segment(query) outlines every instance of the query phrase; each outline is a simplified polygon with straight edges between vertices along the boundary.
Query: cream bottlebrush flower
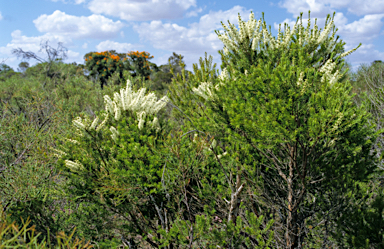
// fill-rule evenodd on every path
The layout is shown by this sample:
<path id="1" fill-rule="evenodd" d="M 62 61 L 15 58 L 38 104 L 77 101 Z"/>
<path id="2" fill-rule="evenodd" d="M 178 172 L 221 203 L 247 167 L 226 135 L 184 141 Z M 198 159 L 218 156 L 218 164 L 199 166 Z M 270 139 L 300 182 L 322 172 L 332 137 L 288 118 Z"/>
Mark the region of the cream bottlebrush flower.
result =
<path id="1" fill-rule="evenodd" d="M 317 23 L 317 19 L 315 19 L 314 29 L 313 27 L 311 37 L 311 42 L 313 42 L 313 43 L 317 41 L 318 39 L 318 34 L 319 32 Z"/>
<path id="2" fill-rule="evenodd" d="M 107 112 L 105 115 L 104 113 L 105 117 L 101 124 L 97 126 L 96 131 L 100 131 L 105 125 L 108 120 L 109 116 Z"/>
<path id="3" fill-rule="evenodd" d="M 210 82 L 203 82 L 197 87 L 199 88 L 193 88 L 192 90 L 198 95 L 202 97 L 207 100 L 213 97 L 213 94 L 211 89 L 212 87 L 212 83 Z"/>
<path id="4" fill-rule="evenodd" d="M 332 126 L 331 132 L 335 132 L 339 127 L 340 123 L 341 124 L 343 117 L 344 119 L 344 114 L 341 112 L 337 111 L 338 113 L 338 118 L 336 122 L 333 127 Z"/>
<path id="5" fill-rule="evenodd" d="M 301 72 L 297 82 L 298 87 L 299 86 L 303 84 L 304 72 Z"/>
<path id="6" fill-rule="evenodd" d="M 121 94 L 125 95 L 121 98 L 125 100 L 122 100 L 123 110 L 127 110 L 129 107 L 132 100 L 133 94 L 132 88 L 132 84 L 130 80 L 127 80 L 127 85 L 125 89 L 121 89 Z"/>
<path id="7" fill-rule="evenodd" d="M 235 51 L 237 46 L 235 42 L 226 36 L 222 35 L 219 35 L 218 38 L 222 41 L 225 46 L 226 46 L 227 50 L 230 50 Z"/>
<path id="8" fill-rule="evenodd" d="M 105 108 L 106 112 L 112 114 L 110 115 L 114 115 L 114 111 L 113 102 L 108 95 L 106 95 L 104 96 Z"/>
<path id="9" fill-rule="evenodd" d="M 70 160 L 65 160 L 65 163 L 66 167 L 67 167 L 72 170 L 75 171 L 84 170 L 84 166 L 78 161 L 74 162 Z"/>
<path id="10" fill-rule="evenodd" d="M 142 112 L 137 113 L 139 122 L 138 127 L 140 130 L 143 129 L 144 124 L 145 120 L 146 114 L 143 110 Z"/>
<path id="11" fill-rule="evenodd" d="M 54 153 L 53 155 L 59 158 L 60 158 L 65 155 L 66 155 L 68 154 L 63 151 L 53 148 L 50 148 L 54 151 L 58 153 Z"/>
<path id="12" fill-rule="evenodd" d="M 207 100 L 215 97 L 214 93 L 213 92 L 213 84 L 210 82 L 203 82 L 196 88 L 192 88 L 193 92 Z M 225 67 L 219 76 L 218 75 L 219 82 L 215 87 L 216 90 L 219 90 L 219 86 L 224 84 L 225 81 L 229 79 L 229 75 L 227 70 Z"/>
<path id="13" fill-rule="evenodd" d="M 329 84 L 334 85 L 332 84 L 336 83 L 341 76 L 338 69 L 337 71 L 336 69 L 336 71 L 332 76 L 329 81 Z"/>
<path id="14" fill-rule="evenodd" d="M 78 128 L 82 130 L 85 130 L 86 128 L 86 124 L 84 124 L 83 119 L 82 121 L 81 117 L 78 117 L 72 121 L 73 125 L 74 125 Z"/>
<path id="15" fill-rule="evenodd" d="M 92 123 L 90 127 L 91 129 L 95 129 L 96 126 L 99 120 L 99 119 L 97 116 Z"/>
<path id="16" fill-rule="evenodd" d="M 158 132 L 161 128 L 157 117 L 154 117 L 154 120 L 152 122 L 152 128 L 156 129 L 156 132 Z"/>
<path id="17" fill-rule="evenodd" d="M 152 114 L 153 108 L 157 100 L 157 98 L 155 94 L 154 93 L 150 93 L 143 98 L 141 102 L 140 110 L 142 110 L 149 114 Z"/>
<path id="18" fill-rule="evenodd" d="M 322 84 L 323 83 L 328 80 L 330 80 L 331 85 L 332 84 L 336 82 L 341 76 L 340 74 L 339 76 L 339 72 L 338 70 L 333 74 L 331 73 L 334 69 L 336 67 L 336 63 L 332 62 L 332 59 L 328 59 L 326 63 L 321 67 L 319 71 L 323 73 L 323 75 L 321 79 Z"/>
<path id="19" fill-rule="evenodd" d="M 345 52 L 339 56 L 342 58 L 350 54 L 358 49 L 361 45 L 360 43 L 357 47 L 346 52 Z"/>
<path id="20" fill-rule="evenodd" d="M 142 129 L 144 125 L 146 115 L 154 115 L 161 109 L 169 102 L 169 98 L 165 96 L 158 101 L 154 93 L 145 94 L 146 89 L 142 88 L 136 92 L 132 91 L 132 87 L 131 83 L 128 79 L 126 88 L 114 93 L 114 100 L 112 101 L 110 97 L 107 95 L 104 96 L 105 105 L 106 105 L 105 109 L 107 114 L 104 121 L 96 128 L 99 130 L 104 126 L 108 119 L 108 114 L 111 114 L 117 120 L 121 119 L 122 111 L 127 110 L 137 113 L 139 121 L 139 128 Z"/>
<path id="21" fill-rule="evenodd" d="M 331 30 L 334 26 L 334 22 L 332 21 L 324 28 L 323 33 L 322 31 L 320 35 L 317 39 L 317 43 L 319 44 L 323 43 L 323 42 L 328 36 Z"/>
<path id="22" fill-rule="evenodd" d="M 112 134 L 111 136 L 114 141 L 116 142 L 117 139 L 119 135 L 119 133 L 115 127 L 112 126 L 111 125 L 110 130 Z"/>
<path id="23" fill-rule="evenodd" d="M 299 35 L 298 33 L 299 37 L 299 45 L 303 45 L 303 38 L 302 35 L 303 37 L 302 33 L 303 29 L 302 31 L 302 27 L 299 27 Z"/>
<path id="24" fill-rule="evenodd" d="M 74 144 L 79 144 L 79 141 L 73 139 L 69 139 L 67 138 L 66 140 Z"/>
<path id="25" fill-rule="evenodd" d="M 292 34 L 289 26 L 287 24 L 286 26 L 283 37 L 283 41 L 280 46 L 285 47 L 287 46 L 291 38 L 291 34 Z"/>
<path id="26" fill-rule="evenodd" d="M 257 35 L 253 37 L 251 48 L 254 52 L 255 50 L 256 52 L 257 46 L 258 45 L 261 38 L 261 33 L 257 33 Z"/>
<path id="27" fill-rule="evenodd" d="M 152 108 L 152 114 L 157 114 L 161 109 L 165 107 L 170 100 L 169 100 L 168 96 L 163 96 L 161 99 L 156 102 Z"/>
<path id="28" fill-rule="evenodd" d="M 113 101 L 114 109 L 114 116 L 115 120 L 119 120 L 121 116 L 121 109 L 118 103 L 114 102 Z"/>
<path id="29" fill-rule="evenodd" d="M 249 14 L 249 19 L 247 23 L 246 24 L 247 31 L 249 39 L 250 38 L 252 38 L 255 31 L 257 21 L 256 23 L 256 20 L 254 18 L 254 14 L 252 11 L 250 15 Z"/>
<path id="30" fill-rule="evenodd" d="M 218 77 L 219 80 L 222 81 L 227 81 L 225 80 L 229 79 L 229 77 L 227 69 L 228 68 L 224 68 Z"/>
<path id="31" fill-rule="evenodd" d="M 133 94 L 133 99 L 129 107 L 129 109 L 130 109 L 135 112 L 139 111 L 139 107 L 141 106 L 142 97 L 143 99 L 146 90 L 145 88 L 141 88 L 138 92 Z"/>

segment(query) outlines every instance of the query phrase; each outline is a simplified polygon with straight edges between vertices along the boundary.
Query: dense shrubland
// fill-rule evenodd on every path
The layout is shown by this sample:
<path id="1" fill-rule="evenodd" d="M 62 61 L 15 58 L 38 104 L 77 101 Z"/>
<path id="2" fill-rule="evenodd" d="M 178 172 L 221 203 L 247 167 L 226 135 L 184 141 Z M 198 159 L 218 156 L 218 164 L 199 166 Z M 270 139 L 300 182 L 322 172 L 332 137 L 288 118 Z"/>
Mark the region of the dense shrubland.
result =
<path id="1" fill-rule="evenodd" d="M 85 55 L 85 65 L 67 64 L 55 56 L 30 67 L 27 63 L 19 64 L 19 73 L 2 63 L 0 75 L 0 198 L 1 205 L 0 248 L 19 245 L 23 248 L 115 248 L 124 246 L 128 248 L 384 248 L 382 150 L 383 62 L 376 61 L 370 65 L 363 65 L 355 72 L 350 72 L 343 58 L 356 50 L 344 51 L 344 44 L 336 34 L 332 18 L 328 17 L 324 30 L 302 26 L 300 17 L 296 27 L 280 30 L 277 39 L 271 36 L 263 19 L 256 21 L 251 13 L 250 21 L 244 22 L 239 18 L 239 32 L 232 24 L 224 25 L 226 34 L 217 33 L 223 42 L 221 74 L 207 54 L 187 73 L 182 56 L 173 53 L 167 65 L 158 66 L 148 61 L 151 57 L 148 52 L 131 52 L 119 55 L 116 51 L 92 52 Z M 46 42 L 47 51 L 55 55 Z"/>

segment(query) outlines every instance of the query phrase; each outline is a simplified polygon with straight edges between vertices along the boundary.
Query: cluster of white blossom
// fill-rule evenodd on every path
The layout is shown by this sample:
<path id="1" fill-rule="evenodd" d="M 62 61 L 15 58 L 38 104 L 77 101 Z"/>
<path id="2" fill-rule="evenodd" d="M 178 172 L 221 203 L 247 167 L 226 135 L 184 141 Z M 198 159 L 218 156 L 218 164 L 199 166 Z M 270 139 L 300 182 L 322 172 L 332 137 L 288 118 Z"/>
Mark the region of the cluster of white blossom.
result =
<path id="1" fill-rule="evenodd" d="M 197 87 L 199 88 L 194 88 L 192 89 L 194 93 L 202 97 L 207 100 L 213 97 L 214 97 L 214 95 L 212 91 L 213 85 L 211 82 L 203 82 Z"/>
<path id="2" fill-rule="evenodd" d="M 229 75 L 226 68 L 224 68 L 219 76 L 218 75 L 219 82 L 216 86 L 213 86 L 212 82 L 203 82 L 196 88 L 194 88 L 192 89 L 194 93 L 202 97 L 207 100 L 210 99 L 215 98 L 215 96 L 213 92 L 213 87 L 215 87 L 216 90 L 218 90 L 220 85 L 222 85 L 229 79 Z"/>
<path id="3" fill-rule="evenodd" d="M 130 111 L 137 114 L 138 120 L 138 125 L 139 129 L 143 129 L 146 116 L 156 114 L 166 105 L 169 100 L 167 96 L 165 96 L 158 101 L 154 93 L 152 93 L 145 95 L 146 88 L 141 88 L 138 92 L 133 91 L 131 82 L 128 79 L 126 88 L 122 88 L 119 92 L 115 92 L 113 100 L 107 95 L 104 96 L 105 107 L 106 113 L 103 121 L 99 124 L 99 118 L 97 117 L 91 122 L 88 117 L 83 118 L 79 117 L 73 120 L 73 124 L 77 129 L 77 135 L 83 136 L 83 130 L 94 130 L 98 131 L 104 128 L 110 116 L 114 117 L 115 120 L 119 120 L 124 111 Z M 65 160 L 65 165 L 72 170 L 76 171 L 84 169 L 84 166 L 78 161 Z M 148 124 L 151 128 L 155 128 L 157 131 L 160 130 L 159 122 L 157 117 L 154 117 L 153 121 Z M 118 130 L 112 126 L 109 129 L 112 138 L 115 142 L 119 135 Z M 66 154 L 66 153 L 62 151 L 54 149 L 57 153 L 55 154 L 58 158 Z M 76 144 L 80 143 L 77 140 L 67 139 L 71 142 Z"/>
<path id="4" fill-rule="evenodd" d="M 253 12 L 252 11 L 247 22 L 242 21 L 240 15 L 238 16 L 239 30 L 228 21 L 228 26 L 222 23 L 224 30 L 224 34 L 217 32 L 218 38 L 224 43 L 224 53 L 227 54 L 231 51 L 229 50 L 236 51 L 243 49 L 242 44 L 251 45 L 251 50 L 256 51 L 259 43 L 265 44 L 269 44 L 270 49 L 287 48 L 293 35 L 298 35 L 298 43 L 301 45 L 310 44 L 314 47 L 319 47 L 324 43 L 326 47 L 326 53 L 329 53 L 333 50 L 336 43 L 335 36 L 336 31 L 333 18 L 329 21 L 327 20 L 326 24 L 323 30 L 319 29 L 316 18 L 313 29 L 311 27 L 311 21 L 308 17 L 307 27 L 304 27 L 300 17 L 300 23 L 298 18 L 292 30 L 287 23 L 284 24 L 284 33 L 281 29 L 281 24 L 279 27 L 277 38 L 273 37 L 271 33 L 267 28 L 266 23 L 261 20 L 255 21 Z M 330 59 L 318 70 L 323 73 L 321 82 L 328 82 L 332 85 L 339 80 L 341 76 L 339 71 L 332 73 L 334 71 L 336 64 Z M 204 82 L 197 88 L 193 88 L 195 92 L 206 99 L 212 97 L 211 90 L 212 84 Z M 357 47 L 341 54 L 340 59 L 354 52 L 359 47 Z M 304 89 L 307 84 L 301 84 L 303 78 L 299 79 L 297 83 L 302 85 Z M 315 52 L 312 52 L 309 56 L 313 57 Z M 329 35 L 333 29 L 332 35 L 330 37 Z"/>
<path id="5" fill-rule="evenodd" d="M 323 83 L 327 81 L 332 85 L 341 77 L 341 74 L 339 72 L 339 70 L 336 70 L 335 73 L 332 73 L 336 66 L 336 63 L 332 61 L 332 59 L 331 58 L 326 61 L 326 63 L 320 68 L 319 72 L 323 73 L 321 80 L 322 84 Z"/>
<path id="6" fill-rule="evenodd" d="M 132 85 L 129 79 L 127 81 L 127 87 L 120 90 L 120 92 L 115 92 L 114 95 L 113 100 L 107 95 L 104 96 L 105 108 L 106 112 L 104 120 L 98 125 L 99 121 L 98 117 L 95 118 L 91 124 L 90 120 L 87 117 L 83 118 L 79 117 L 73 120 L 73 124 L 77 127 L 79 131 L 84 130 L 89 130 L 94 129 L 98 131 L 103 128 L 108 120 L 109 116 L 113 116 L 116 121 L 120 119 L 123 111 L 129 110 L 134 113 L 137 113 L 139 123 L 138 124 L 139 129 L 144 128 L 145 117 L 149 115 L 154 115 L 165 106 L 169 100 L 167 96 L 165 96 L 158 101 L 154 93 L 145 94 L 146 89 L 142 88 L 136 92 L 132 90 Z M 160 125 L 156 116 L 150 124 L 153 129 L 160 130 Z M 119 134 L 115 127 L 110 127 L 111 135 L 114 140 L 116 140 Z"/>
<path id="7" fill-rule="evenodd" d="M 229 75 L 227 69 L 228 68 L 224 68 L 221 73 L 218 77 L 218 79 L 222 82 L 224 82 L 229 79 Z"/>
<path id="8" fill-rule="evenodd" d="M 306 88 L 308 84 L 308 79 L 305 79 L 304 81 L 304 72 L 300 72 L 300 73 L 297 83 L 297 87 L 298 85 L 301 89 L 301 94 L 303 94 L 304 93 Z"/>
<path id="9" fill-rule="evenodd" d="M 112 134 L 111 136 L 114 141 L 116 141 L 118 136 L 119 136 L 119 133 L 115 127 L 111 126 L 110 129 L 110 130 Z"/>
<path id="10" fill-rule="evenodd" d="M 83 118 L 79 117 L 78 117 L 72 121 L 73 124 L 78 130 L 77 129 L 79 137 L 80 136 L 82 136 L 82 130 L 90 130 L 94 129 L 97 131 L 98 131 L 103 128 L 105 124 L 108 120 L 108 116 L 106 113 L 104 119 L 98 126 L 99 119 L 97 116 L 91 123 L 90 120 L 88 117 Z"/>
<path id="11" fill-rule="evenodd" d="M 60 150 L 54 148 L 50 148 L 54 151 L 58 153 L 53 153 L 53 155 L 59 158 L 60 158 L 64 155 L 68 154 Z"/>
<path id="12" fill-rule="evenodd" d="M 261 20 L 257 21 L 253 18 L 255 17 L 252 11 L 247 22 L 242 21 L 240 15 L 238 17 L 239 27 L 239 31 L 235 26 L 229 22 L 227 27 L 223 22 L 224 34 L 218 33 L 218 38 L 225 44 L 224 51 L 227 55 L 230 50 L 235 51 L 241 49 L 240 44 L 251 44 L 251 48 L 254 52 L 258 47 L 259 43 L 262 42 L 265 44 L 269 44 L 272 49 L 275 49 L 281 47 L 286 47 L 289 42 L 291 37 L 297 28 L 297 23 L 291 32 L 289 25 L 287 25 L 284 33 L 281 32 L 281 27 L 279 26 L 278 38 L 276 39 L 274 38 L 267 28 L 266 23 Z"/>
<path id="13" fill-rule="evenodd" d="M 331 132 L 335 132 L 339 127 L 339 126 L 341 123 L 344 117 L 343 113 L 337 110 L 336 113 L 337 111 L 337 119 L 331 130 Z"/>
<path id="14" fill-rule="evenodd" d="M 114 93 L 114 99 L 113 101 L 107 96 L 104 97 L 106 101 L 106 109 L 108 113 L 114 114 L 116 120 L 120 119 L 121 111 L 129 110 L 133 112 L 141 112 L 143 111 L 149 115 L 155 114 L 166 105 L 169 100 L 167 96 L 164 96 L 162 99 L 158 100 L 154 93 L 150 93 L 146 96 L 144 95 L 146 90 L 145 88 L 141 88 L 138 92 L 133 92 L 130 80 L 127 80 L 127 87 L 120 90 L 120 94 L 119 92 Z"/>
<path id="15" fill-rule="evenodd" d="M 74 162 L 70 160 L 65 160 L 65 166 L 74 171 L 78 171 L 83 170 L 85 169 L 83 165 L 78 161 Z"/>

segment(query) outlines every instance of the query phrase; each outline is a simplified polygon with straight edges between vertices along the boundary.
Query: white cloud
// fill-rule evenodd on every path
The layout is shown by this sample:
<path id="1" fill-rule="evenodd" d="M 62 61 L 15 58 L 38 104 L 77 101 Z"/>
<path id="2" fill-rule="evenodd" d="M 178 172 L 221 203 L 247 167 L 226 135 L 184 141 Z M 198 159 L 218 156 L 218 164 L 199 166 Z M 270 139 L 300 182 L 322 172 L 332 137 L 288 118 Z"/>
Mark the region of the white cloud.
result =
<path id="1" fill-rule="evenodd" d="M 87 17 L 83 16 L 80 17 L 69 15 L 63 12 L 57 10 L 50 15 L 45 14 L 40 16 L 35 20 L 33 21 L 38 31 L 43 32 L 47 32 L 53 34 L 58 34 L 68 36 L 74 38 L 96 38 L 100 39 L 114 37 L 124 25 L 120 21 L 114 22 L 112 20 L 100 15 L 92 15 Z"/>
<path id="2" fill-rule="evenodd" d="M 326 1 L 322 1 L 322 3 L 319 3 L 319 1 L 313 0 L 285 0 L 281 2 L 279 2 L 279 6 L 287 9 L 288 12 L 293 14 L 293 17 L 296 18 L 302 12 L 306 15 L 308 12 L 309 9 L 311 12 L 311 16 L 316 17 L 322 17 L 333 12 L 329 6 L 324 3 Z"/>
<path id="3" fill-rule="evenodd" d="M 205 51 L 213 56 L 217 55 L 217 50 L 222 49 L 223 45 L 214 32 L 214 30 L 222 30 L 221 21 L 225 23 L 229 20 L 233 24 L 237 25 L 238 21 L 238 12 L 246 20 L 250 13 L 250 10 L 246 10 L 244 7 L 236 6 L 229 10 L 225 11 L 211 12 L 201 17 L 199 22 L 189 24 L 189 27 L 185 27 L 174 23 L 164 23 L 161 21 L 153 21 L 149 23 L 142 23 L 133 27 L 138 32 L 141 39 L 148 40 L 153 46 L 155 48 L 166 50 L 170 52 L 175 52 L 184 56 L 186 64 L 190 66 L 198 61 L 199 57 L 204 56 Z M 168 61 L 157 61 L 156 63 L 164 64 Z M 218 62 L 217 58 L 213 59 Z"/>
<path id="4" fill-rule="evenodd" d="M 75 62 L 79 64 L 79 63 L 83 63 L 84 61 L 84 60 L 80 54 L 79 52 L 71 51 L 73 50 L 68 50 L 67 54 L 67 58 L 66 61 L 70 63 Z"/>
<path id="5" fill-rule="evenodd" d="M 202 12 L 202 8 L 199 8 L 199 9 L 191 11 L 186 14 L 186 17 L 191 17 L 199 15 L 197 14 L 201 12 Z"/>
<path id="6" fill-rule="evenodd" d="M 359 0 L 340 0 L 336 1 L 330 0 L 328 0 L 324 2 L 331 5 L 329 6 L 332 8 L 339 9 L 343 8 L 347 8 L 348 11 L 356 15 L 378 14 L 380 14 L 384 12 L 384 1 L 380 0 L 363 0 L 365 1 Z"/>
<path id="7" fill-rule="evenodd" d="M 339 34 L 347 41 L 354 43 L 367 42 L 377 37 L 380 33 L 381 28 L 383 25 L 382 19 L 384 18 L 384 14 L 374 14 L 372 15 L 366 15 L 362 18 L 358 20 L 348 24 L 339 27 Z"/>
<path id="8" fill-rule="evenodd" d="M 87 49 L 88 48 L 88 44 L 86 43 L 85 42 L 82 46 L 83 49 Z"/>
<path id="9" fill-rule="evenodd" d="M 0 11 L 0 20 L 4 19 L 3 18 L 2 14 L 1 13 Z"/>
<path id="10" fill-rule="evenodd" d="M 296 18 L 301 12 L 308 13 L 308 10 L 311 10 L 311 15 L 318 16 L 316 17 L 323 16 L 327 14 L 331 14 L 337 9 L 347 9 L 351 13 L 358 15 L 376 14 L 380 14 L 384 12 L 384 1 L 380 0 L 336 0 L 338 1 L 330 0 L 284 0 L 279 2 L 279 6 L 287 9 L 288 12 L 293 14 Z"/>
<path id="11" fill-rule="evenodd" d="M 137 48 L 143 47 L 142 45 L 138 45 L 127 43 L 121 43 L 108 40 L 100 43 L 96 46 L 97 51 L 101 51 L 114 50 L 121 53 L 126 53 L 133 50 Z"/>
<path id="12" fill-rule="evenodd" d="M 125 0 L 93 0 L 88 4 L 88 8 L 94 13 L 99 14 L 106 14 L 112 16 L 118 17 L 124 20 L 137 21 L 143 21 L 154 20 L 167 19 L 182 18 L 185 11 L 191 7 L 196 7 L 196 0 Z"/>

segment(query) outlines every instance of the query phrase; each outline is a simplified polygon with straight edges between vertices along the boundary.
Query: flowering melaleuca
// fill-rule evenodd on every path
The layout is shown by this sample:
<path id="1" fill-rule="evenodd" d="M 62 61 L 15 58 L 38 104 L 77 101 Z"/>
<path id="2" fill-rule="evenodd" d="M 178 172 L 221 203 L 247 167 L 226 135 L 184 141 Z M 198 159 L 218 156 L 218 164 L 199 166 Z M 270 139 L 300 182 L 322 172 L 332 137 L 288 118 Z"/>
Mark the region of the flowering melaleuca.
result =
<path id="1" fill-rule="evenodd" d="M 122 88 L 119 92 L 115 92 L 113 96 L 113 100 L 107 95 L 104 96 L 106 114 L 102 122 L 98 126 L 99 118 L 97 117 L 91 122 L 88 117 L 84 118 L 78 117 L 72 121 L 74 125 L 78 130 L 80 136 L 82 130 L 94 130 L 98 131 L 103 128 L 108 120 L 109 116 L 111 116 L 117 121 L 120 119 L 124 111 L 130 111 L 137 114 L 138 120 L 138 125 L 139 129 L 143 129 L 146 116 L 155 115 L 168 103 L 168 97 L 166 96 L 158 100 L 154 93 L 145 94 L 146 89 L 142 88 L 136 92 L 132 90 L 132 83 L 128 79 L 126 88 Z M 160 128 L 157 117 L 151 122 L 150 121 L 151 128 L 155 128 L 158 132 Z M 118 135 L 116 128 L 112 127 L 110 129 L 113 140 L 116 140 Z"/>
<path id="2" fill-rule="evenodd" d="M 128 110 L 134 113 L 137 113 L 139 122 L 139 128 L 142 129 L 144 124 L 144 120 L 146 116 L 153 115 L 157 114 L 163 107 L 165 107 L 168 101 L 168 97 L 166 96 L 158 100 L 154 93 L 145 94 L 146 89 L 142 87 L 139 91 L 135 92 L 132 89 L 132 85 L 130 81 L 131 80 L 127 80 L 127 87 L 122 89 L 118 92 L 114 93 L 114 97 L 113 101 L 108 95 L 104 96 L 106 112 L 115 118 L 115 120 L 119 120 L 122 114 L 121 113 Z"/>
<path id="3" fill-rule="evenodd" d="M 142 88 L 137 91 L 133 91 L 131 82 L 128 79 L 126 88 L 122 88 L 119 92 L 115 92 L 112 99 L 107 95 L 104 96 L 105 110 L 104 116 L 101 122 L 99 117 L 97 117 L 92 121 L 87 117 L 77 117 L 72 122 L 76 130 L 74 135 L 76 135 L 78 139 L 68 139 L 66 140 L 73 144 L 80 144 L 81 137 L 84 137 L 84 133 L 89 133 L 93 131 L 97 132 L 102 130 L 110 132 L 112 140 L 116 142 L 120 134 L 115 126 L 106 127 L 107 122 L 112 119 L 119 121 L 126 113 L 128 111 L 137 116 L 138 126 L 140 130 L 144 129 L 146 116 L 154 116 L 153 121 L 148 122 L 147 125 L 150 129 L 155 129 L 157 133 L 161 128 L 156 114 L 164 107 L 165 107 L 168 101 L 168 97 L 166 96 L 158 100 L 154 93 L 145 94 L 146 89 Z M 65 160 L 65 166 L 74 171 L 78 171 L 84 169 L 84 166 L 78 161 Z M 55 155 L 60 158 L 67 154 L 60 150 L 54 149 Z"/>
<path id="4" fill-rule="evenodd" d="M 196 88 L 194 88 L 192 89 L 194 93 L 202 97 L 207 100 L 213 97 L 214 97 L 213 89 L 211 88 L 215 87 L 216 90 L 219 90 L 219 86 L 224 84 L 228 79 L 229 81 L 229 76 L 226 68 L 224 68 L 220 75 L 218 77 L 219 83 L 215 86 L 210 82 L 203 82 Z"/>
<path id="5" fill-rule="evenodd" d="M 74 162 L 70 160 L 65 160 L 65 165 L 70 169 L 73 171 L 85 170 L 84 169 L 84 167 L 80 162 L 76 161 L 78 162 Z"/>
<path id="6" fill-rule="evenodd" d="M 224 43 L 224 52 L 227 56 L 231 51 L 238 55 L 240 51 L 257 51 L 278 50 L 282 52 L 289 50 L 290 45 L 293 41 L 292 37 L 296 36 L 297 43 L 302 47 L 306 47 L 316 48 L 308 55 L 315 60 L 321 59 L 321 54 L 315 54 L 315 50 L 322 47 L 326 48 L 322 53 L 331 53 L 335 47 L 336 42 L 335 37 L 336 30 L 335 28 L 333 18 L 327 17 L 324 30 L 319 29 L 317 25 L 317 19 L 315 19 L 314 29 L 311 29 L 310 18 L 309 16 L 307 27 L 303 26 L 301 17 L 298 17 L 297 21 L 292 30 L 287 23 L 284 24 L 284 31 L 281 30 L 281 24 L 279 27 L 277 38 L 273 37 L 271 33 L 267 28 L 266 22 L 261 20 L 255 21 L 253 12 L 251 12 L 248 22 L 244 22 L 241 18 L 239 13 L 238 20 L 239 31 L 235 26 L 228 21 L 228 26 L 223 23 L 224 33 L 216 32 L 219 39 Z M 322 74 L 321 83 L 328 82 L 331 86 L 340 79 L 342 75 L 339 70 L 335 70 L 336 64 L 333 60 L 333 58 L 329 58 L 325 63 L 313 66 Z M 214 97 L 212 90 L 213 84 L 210 82 L 202 82 L 198 87 L 192 89 L 196 94 L 207 100 Z M 225 67 L 221 74 L 218 78 L 221 84 L 230 80 L 228 73 Z M 298 78 L 297 85 L 302 87 L 301 92 L 306 88 L 306 84 L 301 84 L 303 80 L 302 72 L 297 72 Z M 354 52 L 358 48 L 355 48 L 339 55 L 336 59 L 340 59 Z M 232 67 L 230 71 L 233 75 L 234 71 Z M 214 87 L 218 89 L 218 85 Z M 245 73 L 247 76 L 247 69 Z M 234 77 L 232 80 L 236 80 Z"/>

